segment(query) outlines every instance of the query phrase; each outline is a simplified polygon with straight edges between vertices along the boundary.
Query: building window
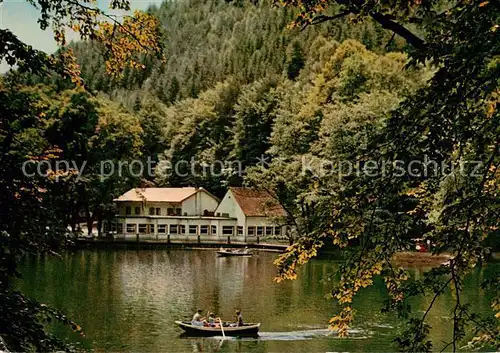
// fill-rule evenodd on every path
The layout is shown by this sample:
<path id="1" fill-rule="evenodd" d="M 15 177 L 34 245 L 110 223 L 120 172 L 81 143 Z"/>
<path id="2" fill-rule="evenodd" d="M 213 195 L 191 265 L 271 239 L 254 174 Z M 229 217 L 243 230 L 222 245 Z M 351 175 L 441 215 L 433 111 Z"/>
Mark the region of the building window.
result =
<path id="1" fill-rule="evenodd" d="M 182 209 L 180 208 L 176 208 L 175 211 L 176 215 L 182 215 Z"/>
<path id="2" fill-rule="evenodd" d="M 149 226 L 149 230 L 148 232 L 152 234 L 156 233 L 155 232 L 155 226 L 156 225 L 152 224 L 150 225 Z"/>
<path id="3" fill-rule="evenodd" d="M 166 233 L 166 225 L 158 225 L 158 233 L 162 233 L 162 234 Z"/>
<path id="4" fill-rule="evenodd" d="M 185 225 L 179 225 L 179 233 L 181 234 L 185 234 L 186 232 Z"/>
<path id="5" fill-rule="evenodd" d="M 146 233 L 147 233 L 148 229 L 147 230 L 148 226 L 147 224 L 139 224 L 139 233 L 143 234 Z"/>
<path id="6" fill-rule="evenodd" d="M 152 207 L 150 207 L 149 210 L 149 215 L 154 215 L 155 213 L 155 209 Z"/>
<path id="7" fill-rule="evenodd" d="M 135 214 L 140 214 L 141 212 L 141 211 L 140 207 L 135 207 Z"/>
<path id="8" fill-rule="evenodd" d="M 255 234 L 255 227 L 248 227 L 247 231 L 249 236 L 254 236 Z"/>
<path id="9" fill-rule="evenodd" d="M 172 208 L 167 208 L 167 215 L 174 215 L 174 209 Z"/>
<path id="10" fill-rule="evenodd" d="M 176 225 L 170 225 L 169 230 L 170 234 L 177 234 L 178 232 L 178 226 Z"/>
<path id="11" fill-rule="evenodd" d="M 271 236 L 273 233 L 273 227 L 265 227 L 265 232 L 266 236 Z"/>
<path id="12" fill-rule="evenodd" d="M 223 225 L 222 230 L 223 235 L 232 235 L 234 231 L 234 227 L 232 226 L 224 226 Z"/>
<path id="13" fill-rule="evenodd" d="M 118 223 L 117 226 L 117 233 L 122 234 L 123 232 L 123 225 L 122 223 Z"/>
<path id="14" fill-rule="evenodd" d="M 189 228 L 189 234 L 197 234 L 198 226 L 196 225 L 190 225 Z"/>
<path id="15" fill-rule="evenodd" d="M 134 224 L 128 224 L 127 223 L 126 228 L 127 233 L 135 233 L 136 229 L 136 225 Z"/>
<path id="16" fill-rule="evenodd" d="M 129 206 L 127 206 L 125 211 L 126 215 L 130 215 L 131 213 L 131 207 Z"/>
<path id="17" fill-rule="evenodd" d="M 208 235 L 208 231 L 209 227 L 208 225 L 201 225 L 200 228 L 200 234 L 204 235 Z"/>
<path id="18" fill-rule="evenodd" d="M 155 209 L 156 213 L 157 216 L 161 215 L 161 208 L 157 208 Z"/>
<path id="19" fill-rule="evenodd" d="M 243 230 L 244 230 L 243 226 L 239 226 L 237 227 L 238 235 L 243 235 Z"/>
<path id="20" fill-rule="evenodd" d="M 278 236 L 281 235 L 281 227 L 276 226 L 275 228 L 274 226 L 274 235 Z"/>
<path id="21" fill-rule="evenodd" d="M 217 235 L 217 227 L 216 225 L 212 225 L 211 228 L 211 234 L 213 235 Z"/>
<path id="22" fill-rule="evenodd" d="M 262 226 L 258 226 L 257 229 L 257 235 L 259 236 L 263 235 L 263 228 Z"/>

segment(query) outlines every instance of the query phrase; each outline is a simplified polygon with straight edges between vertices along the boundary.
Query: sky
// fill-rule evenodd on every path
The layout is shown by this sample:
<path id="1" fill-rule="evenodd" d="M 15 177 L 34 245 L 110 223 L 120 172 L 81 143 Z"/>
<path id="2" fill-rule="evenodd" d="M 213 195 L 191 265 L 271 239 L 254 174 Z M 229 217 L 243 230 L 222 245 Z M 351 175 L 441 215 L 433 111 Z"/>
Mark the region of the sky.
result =
<path id="1" fill-rule="evenodd" d="M 37 49 L 42 50 L 48 53 L 52 53 L 56 51 L 57 47 L 53 38 L 53 34 L 49 27 L 45 32 L 41 30 L 37 21 L 39 17 L 39 11 L 25 0 L 3 0 L 3 4 L 0 0 L 0 28 L 10 30 L 17 35 L 19 39 Z M 144 10 L 151 4 L 160 4 L 162 0 L 130 0 L 132 10 L 139 9 Z M 108 8 L 109 0 L 98 0 L 98 6 L 102 8 Z M 0 74 L 6 71 L 10 68 L 4 61 L 0 65 Z M 76 39 L 79 37 L 70 35 L 67 40 Z"/>

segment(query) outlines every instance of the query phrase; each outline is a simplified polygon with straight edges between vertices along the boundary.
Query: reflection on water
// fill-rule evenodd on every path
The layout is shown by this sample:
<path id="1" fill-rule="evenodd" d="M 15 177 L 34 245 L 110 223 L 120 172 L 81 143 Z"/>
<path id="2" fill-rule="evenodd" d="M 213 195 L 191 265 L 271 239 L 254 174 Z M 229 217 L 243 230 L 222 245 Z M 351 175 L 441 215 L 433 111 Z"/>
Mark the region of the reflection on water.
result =
<path id="1" fill-rule="evenodd" d="M 54 329 L 58 335 L 69 340 L 80 341 L 83 346 L 102 351 L 234 352 L 375 351 L 391 351 L 391 342 L 399 328 L 399 323 L 394 316 L 379 313 L 383 300 L 387 298 L 384 284 L 378 279 L 373 287 L 364 290 L 354 304 L 358 313 L 356 323 L 348 339 L 340 339 L 325 327 L 336 308 L 334 301 L 324 299 L 332 284 L 328 280 L 336 265 L 334 261 L 314 260 L 302 269 L 298 280 L 277 284 L 272 281 L 276 271 L 272 263 L 277 254 L 261 252 L 256 256 L 236 258 L 218 258 L 214 251 L 191 250 L 127 251 L 84 250 L 66 254 L 61 259 L 41 257 L 27 259 L 23 267 L 24 280 L 19 284 L 28 294 L 62 310 L 84 327 L 87 337 L 86 341 L 57 325 Z M 235 309 L 241 309 L 246 322 L 261 322 L 261 331 L 258 339 L 250 338 L 192 338 L 181 336 L 182 331 L 174 324 L 174 320 L 189 319 L 197 308 L 216 313 L 226 320 L 231 319 Z M 447 294 L 436 303 L 429 316 L 433 337 L 438 345 L 450 337 L 449 315 L 454 303 L 451 295 Z M 479 293 L 478 289 L 483 276 L 495 266 L 491 265 L 466 279 L 464 295 L 478 311 L 490 313 L 487 293 Z M 411 303 L 415 311 L 424 311 L 431 298 L 424 298 Z M 416 275 L 421 274 L 421 270 L 416 270 Z"/>

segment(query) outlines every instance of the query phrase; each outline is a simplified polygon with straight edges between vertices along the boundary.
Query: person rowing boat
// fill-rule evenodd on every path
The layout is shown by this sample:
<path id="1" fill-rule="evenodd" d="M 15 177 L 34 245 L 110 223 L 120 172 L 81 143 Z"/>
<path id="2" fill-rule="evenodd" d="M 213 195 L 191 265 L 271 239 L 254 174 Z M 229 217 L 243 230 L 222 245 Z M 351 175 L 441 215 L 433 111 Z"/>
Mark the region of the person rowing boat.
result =
<path id="1" fill-rule="evenodd" d="M 241 311 L 239 309 L 235 311 L 235 322 L 222 322 L 221 318 L 216 316 L 214 312 L 207 312 L 207 317 L 202 317 L 203 309 L 198 309 L 192 318 L 191 322 L 184 322 L 176 321 L 180 326 L 185 325 L 208 328 L 212 328 L 221 330 L 225 327 L 236 328 L 240 327 L 246 330 L 250 326 L 254 326 L 257 324 L 246 324 L 244 323 Z"/>
<path id="2" fill-rule="evenodd" d="M 202 309 L 198 309 L 196 313 L 194 314 L 192 319 L 191 324 L 195 326 L 204 326 L 204 324 L 206 321 L 206 320 L 202 315 L 203 310 Z"/>
<path id="3" fill-rule="evenodd" d="M 259 331 L 260 323 L 245 323 L 244 324 L 240 309 L 236 313 L 236 322 L 230 323 L 224 322 L 212 313 L 209 314 L 208 322 L 201 315 L 202 311 L 200 309 L 193 317 L 193 321 L 175 321 L 175 323 L 189 335 L 198 336 L 242 336 L 257 336 Z"/>
<path id="4" fill-rule="evenodd" d="M 237 327 L 244 326 L 242 315 L 240 310 L 238 310 L 236 311 Z"/>
<path id="5" fill-rule="evenodd" d="M 241 312 L 241 310 L 236 310 L 235 315 L 235 319 L 236 317 L 235 323 L 231 323 L 230 326 L 233 327 L 242 327 L 246 325 L 244 324 Z"/>
<path id="6" fill-rule="evenodd" d="M 216 317 L 214 313 L 210 311 L 208 319 L 208 323 L 210 327 L 220 327 L 220 325 L 221 319 Z"/>

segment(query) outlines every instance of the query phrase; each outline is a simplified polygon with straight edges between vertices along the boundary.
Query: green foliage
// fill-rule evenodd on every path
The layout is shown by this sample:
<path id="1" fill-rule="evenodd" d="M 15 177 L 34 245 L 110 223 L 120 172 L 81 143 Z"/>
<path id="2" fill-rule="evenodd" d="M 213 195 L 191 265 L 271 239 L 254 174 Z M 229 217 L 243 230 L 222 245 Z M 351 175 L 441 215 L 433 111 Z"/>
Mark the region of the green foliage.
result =
<path id="1" fill-rule="evenodd" d="M 216 86 L 213 90 L 209 90 L 203 93 L 196 99 L 189 99 L 183 100 L 168 109 L 164 121 L 165 126 L 164 137 L 168 143 L 168 147 L 162 156 L 171 163 L 172 168 L 160 168 L 159 173 L 160 180 L 171 185 L 195 185 L 207 187 L 216 192 L 221 190 L 222 183 L 216 175 L 224 171 L 225 165 L 214 162 L 227 160 L 231 149 L 231 128 L 234 118 L 234 108 L 239 92 L 239 86 L 232 81 L 227 81 Z M 210 170 L 208 166 L 212 166 L 216 169 Z"/>
<path id="2" fill-rule="evenodd" d="M 51 178 L 27 177 L 22 171 L 22 164 L 33 155 L 39 156 L 40 160 L 51 161 L 59 150 L 52 151 L 40 130 L 46 120 L 42 115 L 44 108 L 40 103 L 40 94 L 30 90 L 22 90 L 17 86 L 6 88 L 2 82 L 0 86 L 0 105 L 2 120 L 0 127 L 0 146 L 1 150 L 0 165 L 0 223 L 0 294 L 2 298 L 0 302 L 2 314 L 0 318 L 0 335 L 6 343 L 7 348 L 22 351 L 27 349 L 50 350 L 60 346 L 55 339 L 45 333 L 42 326 L 44 319 L 39 317 L 40 309 L 38 305 L 23 299 L 21 295 L 11 290 L 11 278 L 17 275 L 17 260 L 24 254 L 58 248 L 68 240 L 65 235 L 65 226 L 61 216 L 65 211 L 64 206 L 55 201 L 58 193 L 58 187 Z"/>
<path id="3" fill-rule="evenodd" d="M 51 323 L 54 319 L 71 327 L 74 331 L 84 335 L 82 330 L 77 324 L 70 320 L 60 312 L 26 297 L 19 292 L 6 289 L 2 287 L 0 290 L 0 307 L 2 310 L 2 324 L 4 324 L 2 332 L 3 343 L 7 346 L 1 349 L 9 349 L 12 351 L 20 351 L 24 352 L 33 351 L 55 351 L 63 347 L 68 351 L 77 351 L 70 345 L 65 344 L 56 337 L 47 334 L 45 330 L 47 325 Z"/>
<path id="4" fill-rule="evenodd" d="M 105 207 L 110 201 L 109 197 L 123 186 L 128 178 L 97 183 L 97 163 L 109 158 L 119 158 L 140 152 L 142 147 L 140 122 L 114 105 L 106 112 L 109 102 L 100 102 L 81 89 L 73 89 L 74 84 L 81 87 L 85 86 L 71 48 L 63 48 L 53 55 L 48 55 L 25 44 L 8 29 L 0 29 L 0 61 L 17 67 L 17 71 L 1 77 L 0 85 L 0 239 L 0 350 L 5 351 L 45 351 L 68 350 L 73 349 L 45 331 L 46 325 L 54 318 L 69 325 L 75 331 L 81 331 L 80 327 L 58 312 L 27 298 L 13 290 L 13 278 L 18 277 L 17 264 L 20 258 L 28 253 L 54 252 L 71 240 L 68 225 L 74 230 L 80 214 L 85 210 L 87 221 L 92 224 L 92 218 L 102 219 Z M 144 57 L 161 52 L 158 22 L 154 16 L 137 11 L 133 15 L 117 16 L 111 15 L 92 2 L 56 0 L 52 1 L 27 1 L 39 11 L 38 23 L 42 31 L 51 27 L 57 44 L 65 46 L 67 30 L 75 31 L 82 40 L 92 40 L 102 49 L 107 73 L 120 74 L 124 68 L 143 67 L 137 63 L 138 56 Z M 112 0 L 109 5 L 112 10 L 131 10 L 128 0 Z M 33 83 L 40 80 L 47 82 L 48 74 L 57 82 L 55 86 L 36 87 Z M 81 175 L 74 166 L 81 166 L 91 164 L 87 174 Z M 67 163 L 64 169 L 56 169 L 60 162 Z M 31 73 L 28 78 L 21 73 Z"/>
<path id="5" fill-rule="evenodd" d="M 158 155 L 164 152 L 167 147 L 163 131 L 165 124 L 164 118 L 168 113 L 167 107 L 157 99 L 150 99 L 143 102 L 137 113 L 142 131 L 141 139 L 143 146 L 142 148 L 144 156 L 149 157 L 154 161 L 158 161 Z"/>
<path id="6" fill-rule="evenodd" d="M 153 141 L 156 146 L 166 146 L 164 153 L 159 152 L 158 159 L 170 162 L 170 168 L 159 171 L 157 181 L 162 184 L 175 185 L 202 185 L 222 194 L 227 183 L 240 184 L 242 180 L 241 172 L 257 164 L 264 164 L 274 156 L 278 160 L 291 158 L 317 151 L 318 158 L 327 156 L 332 143 L 345 149 L 351 140 L 351 151 L 381 124 L 379 117 L 397 106 L 403 96 L 421 86 L 430 75 L 428 69 L 413 69 L 403 73 L 406 56 L 398 53 L 377 54 L 368 50 L 361 44 L 351 40 L 341 44 L 320 37 L 314 44 L 314 49 L 305 62 L 301 73 L 294 82 L 274 75 L 245 86 L 233 79 L 204 92 L 197 98 L 183 99 L 166 109 L 161 103 L 149 104 L 149 113 L 145 113 L 145 106 L 141 107 L 140 115 L 156 127 L 151 130 L 155 132 L 162 126 L 161 141 L 151 135 L 146 141 Z M 362 127 L 365 131 L 356 131 L 354 135 L 348 138 L 346 129 L 353 131 Z M 364 76 L 363 80 L 351 81 L 352 76 L 359 77 Z M 175 174 L 176 165 L 181 167 Z"/>
<path id="7" fill-rule="evenodd" d="M 294 41 L 291 45 L 291 47 L 288 51 L 288 55 L 286 66 L 286 72 L 288 79 L 293 80 L 299 75 L 300 71 L 304 66 L 304 56 L 302 52 L 302 49 L 298 41 Z"/>
<path id="8" fill-rule="evenodd" d="M 114 175 L 104 180 L 100 176 L 100 163 L 107 160 L 115 162 L 123 158 L 140 156 L 142 148 L 142 129 L 138 118 L 125 112 L 114 103 L 93 97 L 80 89 L 57 91 L 51 86 L 21 86 L 15 82 L 16 77 L 8 77 L 0 86 L 1 114 L 3 118 L 0 127 L 1 166 L 0 193 L 0 286 L 2 316 L 0 322 L 0 334 L 9 349 L 19 351 L 31 350 L 44 351 L 57 349 L 65 345 L 44 332 L 46 323 L 55 318 L 71 325 L 74 330 L 81 330 L 59 313 L 26 298 L 11 289 L 12 278 L 19 275 L 16 263 L 23 254 L 55 251 L 73 240 L 67 227 L 76 230 L 81 214 L 85 214 L 84 220 L 91 224 L 96 219 L 100 224 L 110 209 L 111 199 L 138 182 L 127 175 Z M 57 170 L 57 164 L 64 161 L 70 162 Z M 41 167 L 37 172 L 37 162 Z"/>
<path id="9" fill-rule="evenodd" d="M 74 49 L 85 81 L 90 89 L 106 92 L 114 99 L 132 109 L 137 93 L 142 97 L 157 96 L 164 104 L 171 104 L 177 100 L 190 97 L 196 98 L 201 92 L 213 88 L 217 83 L 226 81 L 230 77 L 241 85 L 249 84 L 269 76 L 288 75 L 289 69 L 292 76 L 298 74 L 315 41 L 320 36 L 341 41 L 351 38 L 361 41 L 367 38 L 366 42 L 369 49 L 377 51 L 385 51 L 384 45 L 390 41 L 390 34 L 380 29 L 372 22 L 354 25 L 342 20 L 322 27 L 318 26 L 307 31 L 292 30 L 287 27 L 297 13 L 293 10 L 272 7 L 269 1 L 254 3 L 246 1 L 239 3 L 216 0 L 210 1 L 190 0 L 181 2 L 167 1 L 158 6 L 151 7 L 148 12 L 158 17 L 163 27 L 164 51 L 165 62 L 149 57 L 139 61 L 146 66 L 144 70 L 126 69 L 122 78 L 107 76 L 102 57 L 98 55 L 99 46 L 93 43 L 76 43 Z M 402 48 L 403 43 L 397 40 L 393 49 Z"/>
<path id="10" fill-rule="evenodd" d="M 477 320 L 461 296 L 463 277 L 474 267 L 486 259 L 490 251 L 485 240 L 498 237 L 499 183 L 499 101 L 498 22 L 500 11 L 498 2 L 484 1 L 435 2 L 307 1 L 284 1 L 282 3 L 299 7 L 298 25 L 334 18 L 336 13 L 360 20 L 369 17 L 405 38 L 413 48 L 410 59 L 413 68 L 417 63 L 432 62 L 435 72 L 405 70 L 406 78 L 399 74 L 407 59 L 391 53 L 384 57 L 364 51 L 357 42 L 344 42 L 330 57 L 327 71 L 308 65 L 304 68 L 318 75 L 311 81 L 323 95 L 306 114 L 301 113 L 303 105 L 296 103 L 297 112 L 280 121 L 278 116 L 273 133 L 277 134 L 271 150 L 278 158 L 269 169 L 257 173 L 248 180 L 257 185 L 262 182 L 279 196 L 282 186 L 274 183 L 299 155 L 317 163 L 307 173 L 311 179 L 304 189 L 296 184 L 303 176 L 289 177 L 287 190 L 297 190 L 295 197 L 288 196 L 282 201 L 289 203 L 300 240 L 277 261 L 281 278 L 295 278 L 297 266 L 315 254 L 318 244 L 330 242 L 342 248 L 355 241 L 361 245 L 341 269 L 334 296 L 343 309 L 331 320 L 331 326 L 344 334 L 354 317 L 351 304 L 358 289 L 371 284 L 373 276 L 383 274 L 391 297 L 391 308 L 408 317 L 408 298 L 414 295 L 432 294 L 435 299 L 446 290 L 452 290 L 456 302 L 452 313 L 453 339 L 444 345 L 456 351 L 471 333 L 476 335 L 469 343 L 473 346 L 499 347 L 498 296 L 493 300 L 490 318 Z M 453 257 L 449 264 L 429 274 L 426 284 L 411 279 L 401 270 L 393 267 L 391 257 L 395 252 L 408 249 L 408 238 L 417 236 L 431 242 L 435 253 L 449 252 Z M 427 341 L 426 312 L 422 317 L 410 316 L 409 327 L 397 339 L 401 350 L 428 351 L 436 345 Z M 433 161 L 427 170 L 409 170 L 408 166 Z M 417 32 L 410 32 L 404 26 L 410 23 L 421 23 Z M 322 126 L 320 133 L 313 134 L 315 116 Z M 330 109 L 323 108 L 322 100 L 331 101 Z M 400 161 L 406 172 L 401 173 L 396 166 Z M 369 164 L 375 168 L 375 173 L 366 170 Z M 322 163 L 326 157 L 330 162 L 326 167 Z M 285 145 L 287 135 L 293 136 Z M 294 124 L 293 115 L 300 121 Z M 311 219 L 315 226 L 311 232 Z"/>
<path id="11" fill-rule="evenodd" d="M 231 153 L 231 157 L 241 162 L 243 168 L 256 164 L 261 157 L 265 154 L 270 146 L 270 138 L 272 127 L 275 117 L 275 112 L 279 97 L 276 89 L 278 82 L 274 79 L 267 79 L 256 82 L 244 87 L 238 97 L 234 110 L 234 125 L 232 131 L 234 148 Z"/>

